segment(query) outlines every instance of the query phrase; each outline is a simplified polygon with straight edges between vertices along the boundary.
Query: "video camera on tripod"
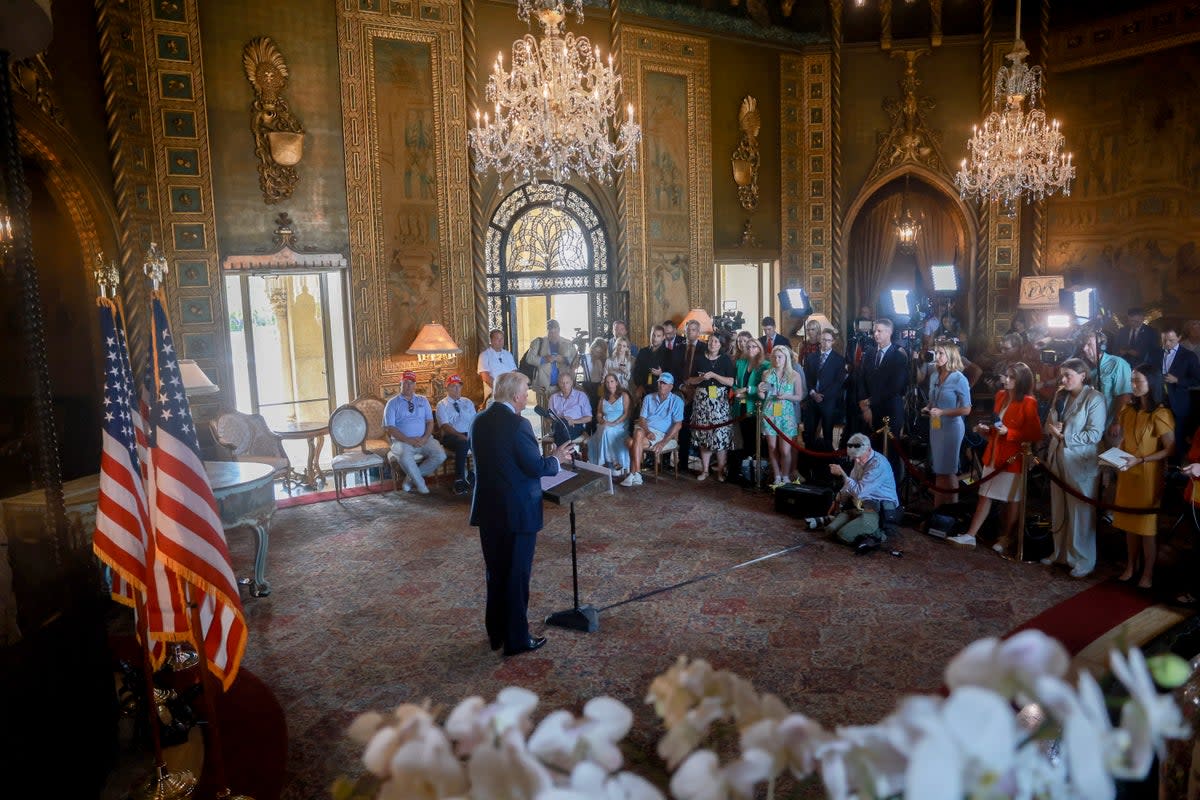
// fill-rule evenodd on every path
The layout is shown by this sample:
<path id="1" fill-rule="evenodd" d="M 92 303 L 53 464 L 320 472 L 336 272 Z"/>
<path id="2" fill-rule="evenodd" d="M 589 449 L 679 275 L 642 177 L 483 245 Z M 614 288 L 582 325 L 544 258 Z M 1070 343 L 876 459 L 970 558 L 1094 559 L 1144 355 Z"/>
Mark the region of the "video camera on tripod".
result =
<path id="1" fill-rule="evenodd" d="M 1104 325 L 1114 319 L 1110 311 L 1100 306 L 1097 289 L 1092 288 L 1060 290 L 1060 312 L 1047 314 L 1046 325 L 1051 335 L 1039 349 L 1039 359 L 1043 364 L 1057 365 L 1074 356 L 1089 336 L 1099 334 L 1102 338 Z"/>

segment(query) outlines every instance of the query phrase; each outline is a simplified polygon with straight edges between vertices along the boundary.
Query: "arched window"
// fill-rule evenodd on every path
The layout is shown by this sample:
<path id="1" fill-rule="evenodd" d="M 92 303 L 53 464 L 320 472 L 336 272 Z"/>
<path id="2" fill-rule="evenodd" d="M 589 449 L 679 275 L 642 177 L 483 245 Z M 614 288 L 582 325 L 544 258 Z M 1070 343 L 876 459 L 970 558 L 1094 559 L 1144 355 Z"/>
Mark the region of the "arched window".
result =
<path id="1" fill-rule="evenodd" d="M 503 328 L 518 359 L 533 338 L 544 334 L 546 319 L 558 319 L 565 337 L 573 338 L 585 331 L 592 336 L 602 335 L 608 330 L 611 312 L 608 238 L 598 213 L 580 192 L 560 184 L 542 182 L 518 187 L 503 200 L 492 217 L 486 235 L 486 284 L 489 328 Z"/>

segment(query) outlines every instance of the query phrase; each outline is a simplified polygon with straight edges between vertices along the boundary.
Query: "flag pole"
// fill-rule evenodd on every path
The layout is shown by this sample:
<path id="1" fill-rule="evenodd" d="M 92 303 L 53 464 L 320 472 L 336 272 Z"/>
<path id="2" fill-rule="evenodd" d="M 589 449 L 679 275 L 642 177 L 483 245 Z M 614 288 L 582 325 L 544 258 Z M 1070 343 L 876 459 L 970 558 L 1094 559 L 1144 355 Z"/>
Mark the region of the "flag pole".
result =
<path id="1" fill-rule="evenodd" d="M 184 581 L 185 601 L 190 613 L 192 631 L 200 664 L 200 679 L 208 726 L 208 739 L 206 751 L 211 755 L 211 763 L 215 777 L 215 784 L 220 787 L 215 796 L 218 800 L 254 800 L 245 794 L 232 795 L 228 783 L 223 754 L 219 722 L 216 708 L 213 676 L 210 674 L 209 663 L 203 636 L 198 604 L 192 599 L 192 586 Z"/>
<path id="2" fill-rule="evenodd" d="M 131 789 L 131 796 L 136 800 L 180 800 L 191 797 L 197 784 L 195 776 L 187 769 L 173 771 L 168 769 L 164 758 L 161 737 L 161 721 L 159 717 L 152 659 L 147 610 L 143 591 L 139 591 L 136 585 L 127 582 L 134 601 L 136 625 L 141 643 L 143 686 L 145 694 L 145 708 L 154 755 L 154 769 L 145 779 Z M 123 336 L 124 321 L 119 304 L 119 273 L 114 261 L 106 262 L 102 253 L 96 253 L 93 274 L 99 293 L 97 304 L 108 308 L 119 336 Z"/>

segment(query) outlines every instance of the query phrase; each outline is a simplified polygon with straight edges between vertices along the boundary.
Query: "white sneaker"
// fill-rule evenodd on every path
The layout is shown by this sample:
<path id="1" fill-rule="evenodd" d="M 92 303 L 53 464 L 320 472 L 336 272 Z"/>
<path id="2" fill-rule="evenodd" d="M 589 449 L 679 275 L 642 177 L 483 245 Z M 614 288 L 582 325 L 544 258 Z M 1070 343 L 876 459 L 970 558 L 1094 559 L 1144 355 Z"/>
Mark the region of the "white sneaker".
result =
<path id="1" fill-rule="evenodd" d="M 1070 575 L 1073 578 L 1080 579 L 1088 577 L 1091 573 L 1091 570 L 1084 570 L 1079 567 L 1077 567 L 1071 570 Z"/>
<path id="2" fill-rule="evenodd" d="M 1040 559 L 1039 563 L 1044 566 L 1052 566 L 1054 563 L 1054 557 L 1045 557 L 1047 558 Z"/>
<path id="3" fill-rule="evenodd" d="M 423 483 L 415 488 L 417 492 L 422 495 L 426 495 L 430 494 L 430 490 L 426 484 Z"/>
<path id="4" fill-rule="evenodd" d="M 947 541 L 959 545 L 973 547 L 976 545 L 976 539 L 973 535 L 963 534 L 952 537 L 948 537 Z"/>
<path id="5" fill-rule="evenodd" d="M 628 487 L 638 486 L 643 484 L 642 478 L 639 472 L 631 472 L 620 484 L 621 486 Z"/>
<path id="6" fill-rule="evenodd" d="M 401 489 L 405 492 L 411 492 L 413 488 L 413 484 L 410 478 L 406 477 L 403 481 Z"/>

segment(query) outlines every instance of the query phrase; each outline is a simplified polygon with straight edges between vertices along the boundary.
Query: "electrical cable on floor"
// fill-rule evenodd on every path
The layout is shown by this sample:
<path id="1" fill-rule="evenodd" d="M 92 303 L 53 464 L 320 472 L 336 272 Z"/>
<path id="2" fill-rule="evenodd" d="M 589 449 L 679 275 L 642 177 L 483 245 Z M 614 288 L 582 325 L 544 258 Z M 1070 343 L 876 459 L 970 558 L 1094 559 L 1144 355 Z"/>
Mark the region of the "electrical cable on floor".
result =
<path id="1" fill-rule="evenodd" d="M 601 613 L 626 604 L 646 599 L 653 596 L 726 574 L 738 569 L 793 552 L 805 546 L 803 542 L 779 551 L 762 556 L 719 570 L 693 577 L 679 583 L 645 592 L 597 609 Z"/>

